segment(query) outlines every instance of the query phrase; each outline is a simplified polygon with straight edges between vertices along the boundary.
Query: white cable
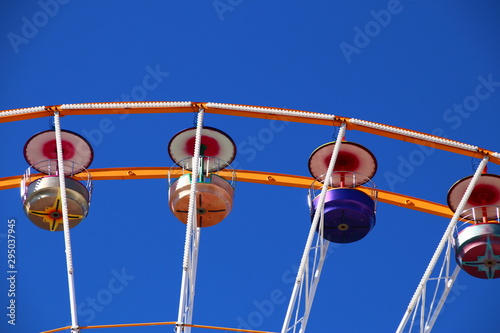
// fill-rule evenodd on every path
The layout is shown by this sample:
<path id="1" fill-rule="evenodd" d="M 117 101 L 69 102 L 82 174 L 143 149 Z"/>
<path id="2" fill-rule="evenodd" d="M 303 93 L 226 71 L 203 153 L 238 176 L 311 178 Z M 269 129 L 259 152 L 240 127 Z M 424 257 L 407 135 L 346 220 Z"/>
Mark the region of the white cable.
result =
<path id="1" fill-rule="evenodd" d="M 402 320 L 396 332 L 401 333 L 405 326 L 409 316 L 414 309 L 416 303 L 420 297 L 421 293 L 433 270 L 439 257 L 459 218 L 471 194 L 489 159 L 486 155 L 482 160 L 468 186 L 453 216 L 436 250 L 413 296 Z"/>
<path id="2" fill-rule="evenodd" d="M 498 158 L 500 159 L 500 153 L 496 152 L 495 152 L 491 154 L 493 157 Z"/>
<path id="3" fill-rule="evenodd" d="M 334 120 L 335 116 L 334 115 L 318 113 L 300 111 L 280 109 L 278 108 L 272 108 L 249 106 L 245 106 L 232 104 L 216 103 L 206 103 L 206 107 L 213 108 L 227 109 L 231 110 L 252 112 L 261 113 L 280 115 L 291 116 L 296 116 L 300 117 L 317 119 Z"/>
<path id="4" fill-rule="evenodd" d="M 478 151 L 478 147 L 471 145 L 451 140 L 417 132 L 399 128 L 390 126 L 357 119 L 352 118 L 348 121 L 350 123 L 363 126 L 381 130 L 387 132 L 394 133 L 430 142 L 437 143 L 454 147 L 471 151 Z"/>
<path id="5" fill-rule="evenodd" d="M 93 103 L 71 104 L 64 104 L 59 107 L 60 110 L 83 109 L 98 109 L 121 108 L 139 108 L 170 107 L 188 107 L 192 106 L 192 102 L 118 102 L 114 103 Z"/>
<path id="6" fill-rule="evenodd" d="M 27 108 L 16 109 L 5 111 L 1 111 L 0 113 L 0 117 L 8 116 L 25 114 L 38 112 L 47 110 L 46 109 L 45 106 L 39 106 L 35 107 L 31 107 Z"/>
<path id="7" fill-rule="evenodd" d="M 64 168 L 64 164 L 60 125 L 59 112 L 55 112 L 54 115 L 55 132 L 56 140 L 56 146 L 58 161 L 58 171 L 60 192 L 63 221 L 63 225 L 66 257 L 70 302 L 72 325 L 71 331 L 73 332 L 79 333 L 79 328 L 77 316 L 77 309 L 73 271 L 72 252 L 71 248 L 70 229 L 68 216 L 68 212 L 66 192 Z"/>

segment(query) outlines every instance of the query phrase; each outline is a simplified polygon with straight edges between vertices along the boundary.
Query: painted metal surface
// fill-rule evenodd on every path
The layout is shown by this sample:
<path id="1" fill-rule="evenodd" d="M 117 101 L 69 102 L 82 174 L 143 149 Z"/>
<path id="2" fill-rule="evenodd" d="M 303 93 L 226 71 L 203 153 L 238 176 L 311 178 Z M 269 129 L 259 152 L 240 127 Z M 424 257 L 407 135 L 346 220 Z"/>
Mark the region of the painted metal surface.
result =
<path id="1" fill-rule="evenodd" d="M 378 189 L 378 201 L 389 204 L 426 213 L 449 218 L 453 217 L 453 213 L 448 206 L 423 199 L 385 190 Z M 166 179 L 170 168 L 166 167 L 120 167 L 116 168 L 108 168 L 92 169 L 88 170 L 92 175 L 93 181 L 104 180 L 126 180 L 149 179 Z M 245 170 L 238 170 L 237 175 L 238 181 L 245 182 L 279 186 L 283 186 L 305 188 L 309 188 L 314 179 L 310 177 L 277 173 Z M 0 190 L 19 188 L 22 177 L 21 175 L 0 178 Z M 228 180 L 231 173 L 222 173 L 218 174 Z M 371 189 L 359 187 L 357 188 L 368 193 Z M 183 172 L 179 167 L 178 171 L 179 175 Z"/>
<path id="2" fill-rule="evenodd" d="M 457 263 L 469 274 L 477 278 L 488 279 L 500 278 L 500 224 L 495 222 L 493 223 L 481 223 L 467 227 L 458 234 L 455 245 L 456 257 Z"/>
<path id="3" fill-rule="evenodd" d="M 359 144 L 352 142 L 342 142 L 338 157 L 334 169 L 337 178 L 333 178 L 330 182 L 332 186 L 339 187 L 354 187 L 362 185 L 371 179 L 375 174 L 377 170 L 377 161 L 374 155 L 365 147 Z M 311 175 L 318 180 L 322 181 L 328 167 L 329 159 L 332 153 L 335 142 L 329 142 L 315 149 L 309 159 L 308 165 Z M 358 177 L 349 177 L 354 173 L 364 176 Z M 345 175 L 339 171 L 347 171 L 350 173 Z M 346 176 L 344 179 L 342 176 Z"/>
<path id="4" fill-rule="evenodd" d="M 33 135 L 26 143 L 24 147 L 24 156 L 28 164 L 33 166 L 34 169 L 42 173 L 51 174 L 57 169 L 57 156 L 55 135 L 53 130 L 48 130 Z M 61 130 L 61 142 L 63 153 L 63 158 L 65 166 L 64 171 L 65 175 L 72 175 L 80 173 L 90 166 L 93 160 L 94 154 L 93 150 L 89 142 L 81 136 L 71 131 Z M 46 160 L 50 163 L 39 163 Z"/>
<path id="5" fill-rule="evenodd" d="M 210 127 L 203 127 L 200 145 L 200 155 L 213 158 L 203 158 L 202 163 L 201 171 L 210 173 L 223 169 L 232 163 L 236 155 L 236 146 L 230 136 L 220 130 Z M 194 143 L 196 128 L 188 128 L 176 134 L 170 141 L 168 145 L 168 151 L 171 158 L 177 165 L 187 170 L 192 170 L 192 157 L 194 154 Z"/>
<path id="6" fill-rule="evenodd" d="M 228 216 L 232 208 L 234 192 L 233 188 L 228 181 L 221 177 L 213 174 L 197 182 L 196 201 L 196 219 L 198 227 L 207 227 L 215 225 L 219 223 Z M 172 212 L 181 222 L 187 223 L 187 218 L 189 202 L 189 196 L 192 179 L 191 174 L 187 174 L 174 181 L 169 190 L 169 205 Z"/>
<path id="7" fill-rule="evenodd" d="M 244 117 L 278 120 L 329 126 L 339 126 L 343 123 L 347 124 L 347 130 L 356 130 L 372 134 L 443 150 L 476 158 L 482 158 L 487 155 L 492 163 L 500 164 L 500 153 L 478 147 L 467 147 L 457 141 L 447 139 L 436 141 L 432 139 L 443 139 L 436 136 L 393 126 L 389 126 L 377 123 L 360 121 L 353 118 L 329 115 L 325 117 L 320 113 L 269 107 L 265 108 L 247 105 L 197 102 L 112 102 L 110 103 L 91 103 L 47 106 L 32 108 L 7 110 L 0 112 L 0 122 L 7 122 L 53 116 L 55 112 L 60 112 L 61 116 L 79 115 L 136 114 L 167 113 L 193 113 L 202 108 L 208 113 Z"/>
<path id="8" fill-rule="evenodd" d="M 35 225 L 43 229 L 51 231 L 62 231 L 63 229 L 61 196 L 59 182 L 59 178 L 55 176 L 47 176 L 38 179 L 27 186 L 26 198 L 23 204 L 25 214 Z M 68 210 L 69 226 L 72 228 L 79 224 L 88 214 L 89 206 L 89 193 L 86 187 L 79 182 L 71 178 L 66 178 L 66 191 Z"/>
<path id="9" fill-rule="evenodd" d="M 491 206 L 495 207 L 500 205 L 500 176 L 492 174 L 482 174 L 472 192 L 460 216 L 466 219 L 472 219 L 475 221 L 487 222 L 488 220 L 496 218 L 498 215 L 496 209 L 485 209 L 485 206 Z M 472 176 L 468 176 L 456 182 L 448 191 L 447 200 L 448 205 L 452 211 L 456 210 L 462 196 L 471 180 Z"/>
<path id="10" fill-rule="evenodd" d="M 375 213 L 375 202 L 370 196 L 356 189 L 345 188 L 331 189 L 327 192 L 324 207 L 324 224 L 323 237 L 331 242 L 340 243 L 348 243 L 355 242 L 362 239 L 372 230 L 375 225 L 376 220 Z M 319 198 L 317 197 L 313 200 L 311 212 L 311 217 L 313 217 L 318 205 Z"/>

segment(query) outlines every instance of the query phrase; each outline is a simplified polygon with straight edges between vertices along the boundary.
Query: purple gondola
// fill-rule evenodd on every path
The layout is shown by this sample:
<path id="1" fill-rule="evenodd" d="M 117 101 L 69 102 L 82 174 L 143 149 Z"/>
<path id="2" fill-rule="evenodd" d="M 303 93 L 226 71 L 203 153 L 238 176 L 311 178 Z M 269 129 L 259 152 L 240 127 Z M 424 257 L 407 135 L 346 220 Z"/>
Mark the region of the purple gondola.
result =
<path id="1" fill-rule="evenodd" d="M 376 220 L 375 216 L 377 193 L 375 186 L 371 180 L 377 169 L 377 163 L 373 154 L 366 148 L 358 144 L 350 142 L 342 142 L 331 179 L 329 188 L 326 194 L 324 209 L 324 225 L 321 231 L 324 238 L 334 243 L 348 243 L 355 242 L 365 237 L 374 228 Z M 330 142 L 319 147 L 312 153 L 309 162 L 309 170 L 316 181 L 312 184 L 309 196 L 310 200 L 310 212 L 312 221 L 319 204 L 319 198 L 318 191 L 324 181 L 329 162 L 336 142 Z M 363 189 L 358 187 L 367 184 Z"/>

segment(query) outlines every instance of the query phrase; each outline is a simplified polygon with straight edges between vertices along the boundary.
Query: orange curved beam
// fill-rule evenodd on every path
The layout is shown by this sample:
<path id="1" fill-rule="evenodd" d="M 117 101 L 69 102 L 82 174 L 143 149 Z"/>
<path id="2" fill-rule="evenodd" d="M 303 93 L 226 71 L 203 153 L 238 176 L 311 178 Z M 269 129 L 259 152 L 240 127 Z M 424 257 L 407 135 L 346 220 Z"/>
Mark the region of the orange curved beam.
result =
<path id="1" fill-rule="evenodd" d="M 114 102 L 112 103 L 97 103 L 102 105 L 98 108 L 85 107 L 83 103 L 81 108 L 65 109 L 61 109 L 62 105 L 48 106 L 41 111 L 17 115 L 6 115 L 2 116 L 0 111 L 0 123 L 52 116 L 57 110 L 61 116 L 76 115 L 120 114 L 139 113 L 143 114 L 156 113 L 182 113 L 197 112 L 200 108 L 204 109 L 206 113 L 211 113 L 235 116 L 288 121 L 312 124 L 332 126 L 339 126 L 343 123 L 347 123 L 347 130 L 357 130 L 372 134 L 417 144 L 481 159 L 485 156 L 489 156 L 491 163 L 500 164 L 500 158 L 493 155 L 496 152 L 478 147 L 478 151 L 472 151 L 461 148 L 414 138 L 404 135 L 362 125 L 354 124 L 349 121 L 353 118 L 336 116 L 333 120 L 319 119 L 313 116 L 321 114 L 319 113 L 269 107 L 265 108 L 276 111 L 300 111 L 304 116 L 288 115 L 278 115 L 247 110 L 240 110 L 216 107 L 211 107 L 208 103 L 190 102 L 188 106 L 141 107 L 115 107 L 116 104 L 125 104 L 129 102 Z M 234 108 L 243 107 L 256 108 L 255 106 L 245 105 L 231 104 Z M 418 131 L 406 130 L 412 133 L 426 134 Z M 394 126 L 389 126 L 394 129 L 407 130 Z M 108 109 L 101 106 L 107 104 L 111 105 Z M 440 138 L 437 136 L 429 135 L 429 137 Z"/>
<path id="2" fill-rule="evenodd" d="M 90 329 L 109 328 L 113 328 L 132 327 L 153 326 L 170 325 L 174 325 L 177 323 L 175 322 L 152 322 L 150 323 L 142 323 L 122 324 L 116 324 L 100 325 L 84 326 L 79 328 L 82 329 Z M 45 333 L 47 332 L 43 332 L 41 333 Z"/>
<path id="3" fill-rule="evenodd" d="M 187 324 L 183 324 L 182 326 L 189 327 L 211 329 L 223 331 L 241 332 L 254 333 L 274 333 L 276 332 L 263 331 L 251 330 L 235 328 L 228 328 L 212 326 L 202 325 Z"/>
<path id="4" fill-rule="evenodd" d="M 127 327 L 151 326 L 168 325 L 174 325 L 177 323 L 175 322 L 153 322 L 151 323 L 144 323 L 122 324 L 100 325 L 87 326 L 79 327 L 80 330 L 87 329 L 110 328 Z M 67 327 L 63 327 L 50 330 L 41 332 L 42 333 L 52 333 L 62 331 L 67 329 L 71 329 L 71 326 L 65 326 Z"/>
<path id="5" fill-rule="evenodd" d="M 177 177 L 180 172 L 180 168 L 156 167 L 138 167 L 126 168 L 123 167 L 119 168 L 89 169 L 93 180 L 122 180 L 167 178 L 169 170 L 173 172 L 172 177 Z M 418 198 L 384 190 L 378 189 L 378 201 L 389 204 L 439 216 L 445 217 L 450 219 L 453 217 L 453 213 L 448 206 Z M 237 170 L 236 172 L 238 181 L 263 184 L 303 188 L 309 189 L 314 179 L 309 177 L 276 173 L 244 170 Z M 0 178 L 0 190 L 9 189 L 19 187 L 22 176 L 14 176 L 10 177 Z M 230 178 L 229 172 L 222 170 L 220 174 L 223 177 Z M 368 188 L 360 187 L 358 188 L 367 193 L 372 190 Z M 38 175 L 31 175 L 35 177 Z"/>
<path id="6" fill-rule="evenodd" d="M 46 331 L 40 332 L 43 333 L 50 333 L 59 332 L 64 330 L 71 329 L 71 326 L 67 326 L 59 328 L 58 328 Z"/>
<path id="7" fill-rule="evenodd" d="M 87 329 L 113 328 L 134 327 L 152 326 L 171 325 L 176 325 L 176 322 L 152 322 L 150 323 L 143 323 L 121 324 L 97 325 L 79 327 L 80 330 Z M 188 324 L 184 324 L 181 326 L 188 327 L 201 328 L 218 330 L 223 331 L 241 332 L 254 333 L 273 333 L 275 332 L 263 331 L 251 330 L 235 328 L 229 328 L 213 326 L 202 325 Z M 64 327 L 42 332 L 40 333 L 52 333 L 62 331 L 67 329 L 71 329 L 71 326 Z"/>

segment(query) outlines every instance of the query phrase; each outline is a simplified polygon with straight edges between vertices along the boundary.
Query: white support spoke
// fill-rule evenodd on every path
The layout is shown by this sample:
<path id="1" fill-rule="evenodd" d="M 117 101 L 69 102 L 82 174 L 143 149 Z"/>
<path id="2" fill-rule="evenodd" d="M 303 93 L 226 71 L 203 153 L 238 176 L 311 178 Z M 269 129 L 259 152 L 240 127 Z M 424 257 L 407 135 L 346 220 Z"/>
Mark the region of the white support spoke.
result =
<path id="1" fill-rule="evenodd" d="M 186 235 L 183 262 L 183 268 L 179 306 L 176 333 L 191 333 L 191 327 L 186 327 L 185 324 L 192 324 L 193 309 L 194 305 L 195 286 L 200 234 L 200 229 L 197 225 L 196 212 L 196 187 L 200 170 L 199 169 L 201 138 L 201 134 L 203 127 L 203 122 L 204 110 L 199 108 L 197 119 L 197 123 L 191 180 L 190 194 L 186 228 Z"/>
<path id="2" fill-rule="evenodd" d="M 313 302 L 315 293 L 320 279 L 320 276 L 326 256 L 328 250 L 329 242 L 325 240 L 317 234 L 317 239 L 323 243 L 316 248 L 315 252 L 320 252 L 318 258 L 312 263 L 315 267 L 311 271 L 312 277 L 308 295 L 307 296 L 305 302 L 305 311 L 303 319 L 301 324 L 301 328 L 300 333 L 305 332 L 306 327 Z"/>
<path id="3" fill-rule="evenodd" d="M 419 321 L 420 327 L 420 332 L 430 332 L 455 281 L 460 269 L 457 265 L 453 273 L 450 277 L 449 272 L 452 255 L 451 251 L 452 233 L 463 210 L 474 188 L 488 161 L 488 157 L 486 155 L 482 160 L 470 182 L 433 256 L 418 286 L 402 319 L 395 333 L 402 333 L 406 327 L 409 319 L 413 312 L 416 311 L 419 301 L 421 305 L 420 319 Z M 432 280 L 436 280 L 436 291 L 430 307 L 427 321 L 424 321 L 427 309 L 425 299 L 426 297 L 427 283 Z M 443 257 L 443 265 L 437 278 L 430 278 L 440 256 Z M 441 287 L 440 281 L 443 280 L 443 289 L 440 300 L 434 310 L 433 306 L 437 293 L 437 289 Z M 413 319 L 410 324 L 410 332 L 414 323 Z M 446 245 L 449 246 L 443 255 L 443 251 Z"/>
<path id="4" fill-rule="evenodd" d="M 187 292 L 189 296 L 188 303 L 186 307 L 188 310 L 186 314 L 186 323 L 192 324 L 192 320 L 194 305 L 195 288 L 198 257 L 200 237 L 200 232 L 201 228 L 197 227 L 193 234 L 191 253 L 191 259 L 192 267 L 189 280 L 189 288 Z M 190 327 L 185 328 L 185 332 L 190 332 Z"/>
<path id="5" fill-rule="evenodd" d="M 452 243 L 451 237 L 447 243 L 446 251 L 443 252 L 441 269 L 436 277 L 430 277 L 424 286 L 422 292 L 415 305 L 415 311 L 413 311 L 412 318 L 403 329 L 407 328 L 406 332 L 414 332 L 427 333 L 431 332 L 433 326 L 442 309 L 447 298 L 460 271 L 460 267 L 454 263 L 454 258 L 451 251 Z M 450 275 L 450 266 L 455 265 L 454 272 Z"/>
<path id="6" fill-rule="evenodd" d="M 65 181 L 64 164 L 62 142 L 61 136 L 60 117 L 59 112 L 54 112 L 54 119 L 56 143 L 56 147 L 58 163 L 59 188 L 61 200 L 61 206 L 63 221 L 63 228 L 64 236 L 68 279 L 71 319 L 71 333 L 80 333 L 77 315 L 77 307 L 74 277 L 74 270 L 73 265 L 71 243 L 67 201 Z"/>
<path id="7" fill-rule="evenodd" d="M 458 275 L 461 270 L 461 268 L 457 265 L 454 270 L 453 274 L 445 281 L 445 288 L 436 308 L 431 314 L 432 315 L 426 324 L 424 332 L 426 333 L 431 332 L 436 320 L 439 315 L 450 292 L 456 280 Z"/>
<path id="8" fill-rule="evenodd" d="M 287 332 L 297 332 L 301 333 L 305 332 L 306 327 L 316 291 L 325 259 L 328 251 L 329 243 L 322 236 L 322 231 L 315 234 L 315 245 L 311 248 L 305 264 L 304 271 L 302 278 L 302 282 L 299 286 L 297 298 L 290 311 L 294 311 L 294 318 L 292 322 L 288 327 Z M 321 212 L 320 231 L 323 227 L 323 212 Z"/>
<path id="9" fill-rule="evenodd" d="M 434 280 L 436 281 L 436 285 L 432 300 L 429 306 L 429 309 L 427 315 L 426 323 L 425 327 L 426 327 L 430 317 L 433 313 L 434 305 L 442 282 L 445 289 L 446 288 L 447 281 L 449 278 L 449 272 L 451 257 L 451 246 L 452 242 L 451 237 L 447 243 L 446 251 L 444 257 L 443 263 L 440 270 L 438 278 L 429 278 L 429 281 Z M 420 326 L 423 328 L 425 326 Z"/>
<path id="10" fill-rule="evenodd" d="M 306 243 L 287 311 L 284 321 L 281 333 L 294 332 L 304 333 L 305 331 L 317 287 L 328 247 L 328 241 L 324 240 L 323 236 L 324 212 L 324 205 L 327 192 L 335 164 L 346 129 L 345 122 L 340 128 L 332 154 L 327 171 L 317 207 L 313 219 Z M 312 248 L 314 237 L 316 237 L 316 246 Z M 292 316 L 295 311 L 294 321 L 291 323 Z M 319 232 L 316 231 L 319 224 Z"/>
<path id="11" fill-rule="evenodd" d="M 420 307 L 420 328 L 419 332 L 422 333 L 423 333 L 423 329 L 425 325 L 425 320 L 426 300 L 426 295 L 427 283 L 422 289 Z"/>

